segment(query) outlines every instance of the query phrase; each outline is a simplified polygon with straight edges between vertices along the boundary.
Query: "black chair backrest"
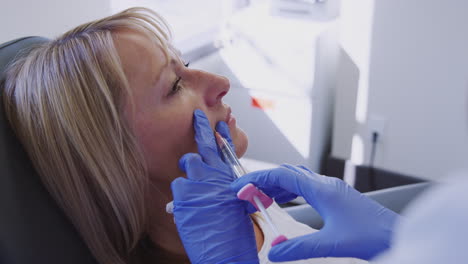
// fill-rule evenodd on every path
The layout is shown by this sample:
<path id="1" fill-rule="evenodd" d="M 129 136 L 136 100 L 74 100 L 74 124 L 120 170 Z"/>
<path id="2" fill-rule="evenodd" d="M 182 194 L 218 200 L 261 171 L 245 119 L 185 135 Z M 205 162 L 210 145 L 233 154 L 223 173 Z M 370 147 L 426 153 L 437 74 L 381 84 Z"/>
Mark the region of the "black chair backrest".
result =
<path id="1" fill-rule="evenodd" d="M 97 263 L 73 226 L 56 204 L 42 184 L 37 173 L 33 167 L 30 160 L 13 132 L 6 119 L 2 100 L 4 88 L 2 84 L 6 67 L 21 53 L 25 52 L 36 44 L 45 42 L 49 40 L 39 37 L 28 37 L 11 41 L 0 45 L 0 263 L 7 264 L 45 263 L 50 264 L 93 264 Z"/>

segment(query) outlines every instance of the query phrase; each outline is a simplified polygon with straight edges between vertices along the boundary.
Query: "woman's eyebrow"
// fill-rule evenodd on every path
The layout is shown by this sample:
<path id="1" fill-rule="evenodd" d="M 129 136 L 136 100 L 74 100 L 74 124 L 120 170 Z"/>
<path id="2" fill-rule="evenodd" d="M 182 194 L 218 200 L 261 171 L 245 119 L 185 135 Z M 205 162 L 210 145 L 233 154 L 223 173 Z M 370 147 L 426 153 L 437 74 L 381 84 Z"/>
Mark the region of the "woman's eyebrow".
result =
<path id="1" fill-rule="evenodd" d="M 179 60 L 175 58 L 171 57 L 168 64 L 166 66 L 162 67 L 160 72 L 157 74 L 155 74 L 155 78 L 152 80 L 151 87 L 156 87 L 161 78 L 161 77 L 163 74 L 163 73 L 167 67 L 171 67 L 177 65 L 179 62 Z"/>
<path id="2" fill-rule="evenodd" d="M 178 49 L 172 46 L 170 49 L 174 56 L 171 56 L 170 64 L 171 63 L 173 65 L 177 64 L 177 62 L 182 62 L 182 65 L 184 60 L 183 60 L 181 51 Z"/>
<path id="3" fill-rule="evenodd" d="M 160 70 L 162 71 L 158 73 L 153 80 L 152 84 L 151 82 L 152 87 L 155 87 L 160 80 L 162 74 L 165 68 L 170 67 L 171 67 L 175 66 L 182 62 L 180 58 L 181 57 L 175 57 L 177 58 L 172 57 L 169 59 L 169 63 Z"/>
<path id="4" fill-rule="evenodd" d="M 164 71 L 168 66 L 172 66 L 177 64 L 177 60 L 171 57 L 169 61 L 169 63 L 162 67 L 161 68 L 159 73 L 154 75 L 156 76 L 154 78 L 152 81 L 151 85 L 152 87 L 156 86 L 158 82 L 159 82 Z"/>

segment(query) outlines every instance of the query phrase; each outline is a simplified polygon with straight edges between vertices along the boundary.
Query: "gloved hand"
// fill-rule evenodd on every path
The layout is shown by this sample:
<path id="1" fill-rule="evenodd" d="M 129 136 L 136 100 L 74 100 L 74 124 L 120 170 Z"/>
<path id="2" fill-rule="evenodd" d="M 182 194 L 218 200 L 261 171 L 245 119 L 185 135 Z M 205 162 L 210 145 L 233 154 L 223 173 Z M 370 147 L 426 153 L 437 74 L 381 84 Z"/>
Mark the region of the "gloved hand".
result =
<path id="1" fill-rule="evenodd" d="M 302 259 L 322 257 L 353 257 L 368 260 L 389 248 L 394 226 L 399 217 L 396 213 L 384 207 L 360 193 L 340 179 L 318 175 L 303 167 L 298 167 L 290 165 L 283 165 L 276 169 L 253 172 L 241 177 L 230 186 L 237 191 L 247 184 L 252 183 L 261 189 L 265 188 L 280 187 L 287 193 L 293 193 L 304 197 L 307 202 L 321 215 L 324 221 L 324 227 L 318 232 L 288 240 L 273 247 L 269 253 L 270 261 L 288 261 Z"/>
<path id="2" fill-rule="evenodd" d="M 236 177 L 232 172 L 229 166 L 225 164 L 219 155 L 214 134 L 210 126 L 209 121 L 201 110 L 195 110 L 194 117 L 195 139 L 197 143 L 199 154 L 192 153 L 186 154 L 179 160 L 179 167 L 186 172 L 187 178 L 176 178 L 171 185 L 174 201 L 173 211 L 176 225 L 185 249 L 192 263 L 258 263 L 258 257 L 252 220 L 245 208 L 245 202 L 238 199 L 235 192 L 230 189 L 230 185 Z M 219 122 L 216 127 L 217 131 L 232 144 L 230 139 L 229 128 L 225 122 Z"/>

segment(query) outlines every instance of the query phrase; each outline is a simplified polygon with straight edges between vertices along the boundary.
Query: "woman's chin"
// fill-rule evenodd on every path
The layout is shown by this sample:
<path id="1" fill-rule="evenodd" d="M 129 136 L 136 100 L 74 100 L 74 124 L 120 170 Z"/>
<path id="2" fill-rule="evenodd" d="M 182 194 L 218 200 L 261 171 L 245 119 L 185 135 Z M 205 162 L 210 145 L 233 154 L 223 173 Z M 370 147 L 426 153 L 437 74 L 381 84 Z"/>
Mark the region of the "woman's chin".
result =
<path id="1" fill-rule="evenodd" d="M 241 129 L 237 127 L 236 130 L 237 130 L 235 134 L 236 134 L 235 138 L 233 139 L 235 147 L 237 157 L 240 158 L 244 155 L 247 150 L 248 144 L 248 138 L 244 131 Z"/>

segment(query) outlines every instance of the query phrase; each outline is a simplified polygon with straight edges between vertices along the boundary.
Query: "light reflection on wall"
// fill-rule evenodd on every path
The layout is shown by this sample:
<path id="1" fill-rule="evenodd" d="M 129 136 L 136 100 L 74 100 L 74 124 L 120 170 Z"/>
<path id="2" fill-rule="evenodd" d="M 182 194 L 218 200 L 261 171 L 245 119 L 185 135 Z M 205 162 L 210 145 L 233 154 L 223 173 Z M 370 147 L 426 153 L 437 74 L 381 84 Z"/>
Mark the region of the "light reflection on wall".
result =
<path id="1" fill-rule="evenodd" d="M 361 136 L 357 134 L 354 134 L 352 140 L 352 145 L 351 160 L 355 165 L 359 165 L 363 164 L 364 160 L 364 144 Z"/>
<path id="2" fill-rule="evenodd" d="M 374 4 L 374 0 L 367 0 L 355 1 L 347 0 L 341 2 L 341 15 L 340 38 L 340 42 L 343 48 L 359 69 L 359 78 L 357 92 L 355 115 L 355 122 L 354 131 L 348 131 L 348 133 L 353 134 L 350 159 L 355 165 L 364 164 L 365 154 L 365 145 L 362 137 L 368 133 L 367 129 L 369 86 L 369 79 L 372 33 L 373 28 Z"/>

